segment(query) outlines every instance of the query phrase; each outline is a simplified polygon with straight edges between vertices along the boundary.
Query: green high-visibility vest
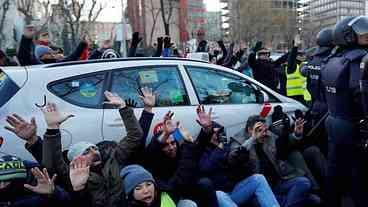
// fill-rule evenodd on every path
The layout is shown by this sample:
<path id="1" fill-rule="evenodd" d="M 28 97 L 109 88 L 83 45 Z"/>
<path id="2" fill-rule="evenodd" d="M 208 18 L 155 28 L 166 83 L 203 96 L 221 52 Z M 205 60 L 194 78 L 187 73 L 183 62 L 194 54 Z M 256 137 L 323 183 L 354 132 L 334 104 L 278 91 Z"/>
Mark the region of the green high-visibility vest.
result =
<path id="1" fill-rule="evenodd" d="M 161 195 L 161 203 L 160 207 L 176 207 L 176 204 L 175 203 L 171 198 L 166 192 L 162 192 Z"/>
<path id="2" fill-rule="evenodd" d="M 306 87 L 306 78 L 301 74 L 300 69 L 300 65 L 297 65 L 297 67 L 294 73 L 290 74 L 287 73 L 287 67 L 285 67 L 285 69 L 287 76 L 287 81 L 286 90 L 287 96 L 303 96 L 305 101 L 309 101 L 311 100 L 311 96 Z"/>

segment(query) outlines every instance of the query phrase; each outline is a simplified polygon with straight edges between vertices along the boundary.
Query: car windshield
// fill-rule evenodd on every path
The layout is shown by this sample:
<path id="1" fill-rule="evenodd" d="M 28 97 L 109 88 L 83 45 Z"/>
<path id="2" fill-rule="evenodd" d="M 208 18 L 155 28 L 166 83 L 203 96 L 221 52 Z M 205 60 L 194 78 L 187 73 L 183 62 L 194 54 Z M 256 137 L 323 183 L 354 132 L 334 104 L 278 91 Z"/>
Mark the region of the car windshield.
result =
<path id="1" fill-rule="evenodd" d="M 9 101 L 17 92 L 20 88 L 6 75 L 0 68 L 0 106 L 1 107 Z"/>

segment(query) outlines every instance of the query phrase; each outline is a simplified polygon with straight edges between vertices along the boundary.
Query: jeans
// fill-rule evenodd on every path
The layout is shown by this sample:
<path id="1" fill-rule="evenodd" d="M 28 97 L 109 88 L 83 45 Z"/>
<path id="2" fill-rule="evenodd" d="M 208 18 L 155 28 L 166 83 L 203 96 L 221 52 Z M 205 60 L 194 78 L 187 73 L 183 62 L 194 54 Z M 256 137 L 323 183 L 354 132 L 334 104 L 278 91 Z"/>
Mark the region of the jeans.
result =
<path id="1" fill-rule="evenodd" d="M 264 176 L 259 174 L 255 174 L 247 178 L 240 182 L 236 185 L 231 193 L 227 194 L 218 190 L 217 194 L 218 200 L 220 207 L 235 206 L 240 206 L 246 203 L 255 197 L 258 202 L 260 207 L 278 207 L 280 206 Z"/>
<path id="2" fill-rule="evenodd" d="M 309 198 L 309 192 L 311 189 L 312 184 L 311 184 L 310 180 L 305 177 L 297 177 L 292 179 L 284 181 L 282 183 L 275 187 L 274 191 L 277 198 L 282 207 L 296 207 L 303 206 L 308 198 Z"/>
<path id="3" fill-rule="evenodd" d="M 198 181 L 195 191 L 198 191 L 196 200 L 199 206 L 206 207 L 219 207 L 216 194 L 216 191 L 212 181 L 208 178 L 204 177 Z"/>
<path id="4" fill-rule="evenodd" d="M 190 200 L 184 199 L 186 200 L 179 200 L 178 204 L 175 206 L 180 207 L 197 207 L 196 203 Z"/>

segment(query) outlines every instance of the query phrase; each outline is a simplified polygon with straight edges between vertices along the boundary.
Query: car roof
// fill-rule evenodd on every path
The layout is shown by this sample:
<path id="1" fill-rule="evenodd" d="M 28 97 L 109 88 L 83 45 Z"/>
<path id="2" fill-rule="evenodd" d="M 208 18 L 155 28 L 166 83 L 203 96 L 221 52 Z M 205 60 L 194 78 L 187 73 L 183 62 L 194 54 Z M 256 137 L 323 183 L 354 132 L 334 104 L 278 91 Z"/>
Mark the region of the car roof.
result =
<path id="1" fill-rule="evenodd" d="M 119 62 L 134 61 L 147 61 L 159 60 L 166 61 L 170 60 L 190 62 L 208 63 L 209 62 L 199 60 L 195 60 L 182 58 L 168 57 L 127 57 L 129 58 L 125 58 L 105 59 L 88 60 L 80 61 L 74 61 L 58 63 L 51 64 L 45 65 L 44 69 L 45 68 L 50 68 L 66 66 L 79 65 L 89 64 L 98 63 Z"/>

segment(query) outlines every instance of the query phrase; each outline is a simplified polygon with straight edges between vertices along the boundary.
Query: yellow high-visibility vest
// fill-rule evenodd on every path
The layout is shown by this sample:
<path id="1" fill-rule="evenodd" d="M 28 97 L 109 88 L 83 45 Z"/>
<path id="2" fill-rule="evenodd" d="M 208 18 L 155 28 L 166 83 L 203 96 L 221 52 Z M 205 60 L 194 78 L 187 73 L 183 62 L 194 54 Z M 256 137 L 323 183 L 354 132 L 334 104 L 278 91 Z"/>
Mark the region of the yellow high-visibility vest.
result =
<path id="1" fill-rule="evenodd" d="M 297 67 L 294 73 L 290 74 L 287 73 L 287 67 L 285 68 L 287 76 L 287 81 L 286 90 L 287 96 L 303 96 L 305 101 L 311 101 L 311 96 L 306 87 L 307 82 L 306 81 L 307 79 L 301 74 L 300 69 L 300 65 L 297 65 Z"/>

